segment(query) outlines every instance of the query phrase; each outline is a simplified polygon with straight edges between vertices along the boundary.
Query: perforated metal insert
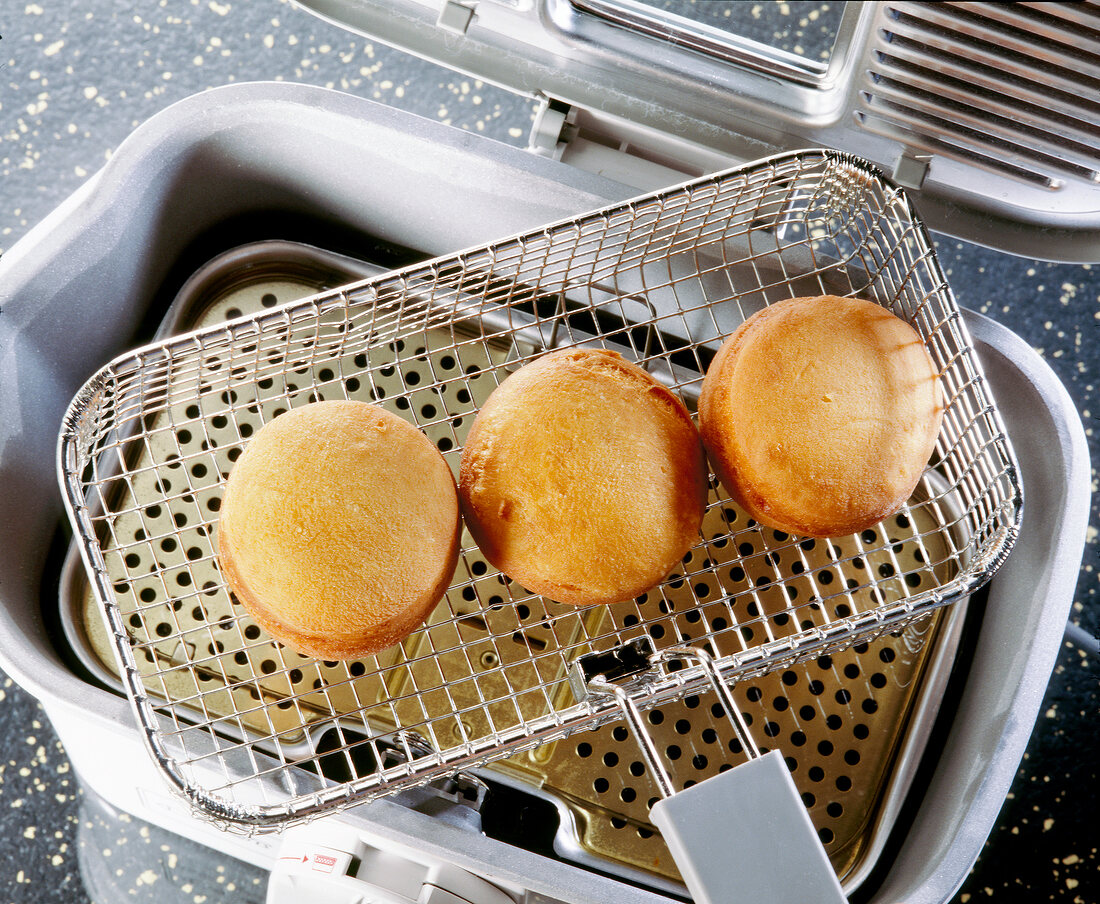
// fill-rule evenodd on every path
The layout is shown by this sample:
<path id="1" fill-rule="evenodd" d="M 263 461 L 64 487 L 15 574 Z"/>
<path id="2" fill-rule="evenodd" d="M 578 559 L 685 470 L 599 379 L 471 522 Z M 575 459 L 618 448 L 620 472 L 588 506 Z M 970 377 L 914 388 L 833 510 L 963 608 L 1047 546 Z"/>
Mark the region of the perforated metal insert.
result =
<path id="1" fill-rule="evenodd" d="M 764 743 L 783 750 L 838 875 L 844 880 L 861 860 L 879 824 L 896 754 L 912 728 L 908 714 L 922 693 L 925 666 L 939 632 L 940 610 L 900 634 L 761 678 L 735 693 Z M 625 865 L 676 880 L 677 872 L 661 838 L 648 822 L 648 805 L 657 793 L 622 722 L 561 742 L 548 744 L 489 767 L 525 780 L 531 788 L 553 796 L 575 814 L 559 831 L 611 869 Z M 323 282 L 288 275 L 284 248 L 263 248 L 212 263 L 200 288 L 181 294 L 180 329 L 209 325 L 288 302 L 322 288 Z M 666 752 L 671 773 L 685 786 L 741 761 L 741 751 L 727 721 L 708 694 L 670 702 L 648 714 L 650 730 Z M 79 600 L 80 652 L 87 666 L 117 684 L 118 674 L 110 639 L 104 631 L 96 597 L 79 571 L 66 591 Z M 924 581 L 919 569 L 908 570 L 924 556 L 913 538 L 922 533 L 901 514 L 886 522 L 891 546 L 914 590 Z M 481 595 L 489 604 L 488 613 L 473 610 L 461 623 L 472 637 L 505 633 L 499 614 L 504 609 L 500 576 L 493 576 Z M 832 541 L 803 541 L 799 554 L 810 560 L 860 554 L 851 537 Z M 504 647 L 515 659 L 525 659 L 528 645 L 541 646 L 553 641 L 536 622 L 511 636 L 516 648 Z M 727 514 L 711 508 L 705 530 L 719 549 L 724 523 L 746 518 L 733 507 Z M 682 592 L 676 601 L 687 624 L 697 624 L 704 615 L 694 607 L 695 594 Z M 278 674 L 276 648 L 265 654 L 255 647 L 260 673 Z M 495 650 L 489 646 L 474 657 L 479 668 L 489 673 L 501 663 Z M 735 586 L 748 585 L 747 561 L 729 575 Z M 859 537 L 864 549 L 882 547 L 874 529 Z M 306 681 L 305 671 L 297 668 L 286 675 L 290 688 Z M 133 571 L 152 570 L 139 544 Z M 189 614 L 194 623 L 206 622 L 210 615 L 199 603 Z M 174 621 L 157 621 L 153 634 L 174 634 Z M 486 562 L 474 559 L 470 569 L 481 578 L 489 576 Z M 520 623 L 531 620 L 530 607 L 521 603 L 514 614 Z M 884 560 L 864 563 L 888 571 L 894 563 Z M 203 583 L 217 584 L 217 571 L 210 567 Z M 823 568 L 817 580 L 827 586 L 832 580 Z M 472 604 L 479 596 L 472 587 L 464 595 Z M 254 626 L 245 626 L 244 635 L 262 636 Z M 143 626 L 136 612 L 130 624 L 136 630 Z M 769 575 L 757 573 L 752 582 L 761 584 Z M 189 616 L 173 606 L 176 621 Z M 241 666 L 251 657 L 238 651 Z M 772 531 L 773 545 L 785 539 Z M 146 602 L 158 601 L 155 587 Z M 804 566 L 792 561 L 791 573 Z M 365 667 L 353 662 L 352 673 Z"/>
<path id="2" fill-rule="evenodd" d="M 138 351 L 112 364 L 89 383 L 67 418 L 60 453 L 66 493 L 126 682 L 163 768 L 214 816 L 260 825 L 278 824 L 519 752 L 608 719 L 611 713 L 571 701 L 564 666 L 582 652 L 616 646 L 644 631 L 660 644 L 686 637 L 712 645 L 729 677 L 749 678 L 892 631 L 974 588 L 1002 558 L 1015 532 L 1018 492 L 1006 439 L 928 241 L 903 197 L 863 165 L 838 154 L 791 155 L 538 232 Z M 547 347 L 594 342 L 638 360 L 691 403 L 716 341 L 741 318 L 773 299 L 816 291 L 874 297 L 914 323 L 940 367 L 947 407 L 936 459 L 904 513 L 914 528 L 906 565 L 887 536 L 810 547 L 796 539 L 759 531 L 712 488 L 706 536 L 668 580 L 635 602 L 577 610 L 541 600 L 490 568 L 467 537 L 451 590 L 422 629 L 388 652 L 359 664 L 318 663 L 271 644 L 229 597 L 217 573 L 213 542 L 221 480 L 257 426 L 286 408 L 322 398 L 366 398 L 391 408 L 427 432 L 454 469 L 478 405 L 509 372 Z M 433 752 L 387 767 L 384 735 L 396 727 L 421 735 Z M 646 705 L 661 705 L 698 680 L 690 669 L 649 684 Z M 300 771 L 341 761 L 349 780 L 319 788 Z"/>

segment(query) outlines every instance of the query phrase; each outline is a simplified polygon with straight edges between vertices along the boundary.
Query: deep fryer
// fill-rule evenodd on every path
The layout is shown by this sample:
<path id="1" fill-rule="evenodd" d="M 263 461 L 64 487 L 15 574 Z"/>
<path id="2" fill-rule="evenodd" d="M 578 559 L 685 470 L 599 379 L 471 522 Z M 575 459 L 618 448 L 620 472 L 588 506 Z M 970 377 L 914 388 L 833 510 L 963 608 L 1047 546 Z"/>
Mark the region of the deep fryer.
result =
<path id="1" fill-rule="evenodd" d="M 323 180 L 317 182 L 319 165 L 316 161 L 307 161 L 306 157 L 317 154 L 316 143 L 308 141 L 311 135 L 315 138 L 320 134 L 326 134 L 330 142 L 331 161 L 334 165 L 338 155 L 334 137 L 344 146 L 340 150 L 347 149 L 347 139 L 341 133 L 349 134 L 372 132 L 371 140 L 378 142 L 378 130 L 394 129 L 395 121 L 391 114 L 349 100 L 308 91 L 299 94 L 298 89 L 281 89 L 277 91 L 269 86 L 258 86 L 242 89 L 227 90 L 221 93 L 221 98 L 205 98 L 200 115 L 199 104 L 182 105 L 172 111 L 172 123 L 163 122 L 158 125 L 166 126 L 170 124 L 172 128 L 158 136 L 153 128 L 131 141 L 126 154 L 119 154 L 122 162 L 109 168 L 99 180 L 126 179 L 114 184 L 133 186 L 134 194 L 128 194 L 131 199 L 145 195 L 139 191 L 143 185 L 155 188 L 153 195 L 162 190 L 169 200 L 181 194 L 189 172 L 201 167 L 203 171 L 217 176 L 222 167 L 227 172 L 235 168 L 240 182 L 227 178 L 225 184 L 227 190 L 224 198 L 219 198 L 211 208 L 199 202 L 193 218 L 195 233 L 218 219 L 225 219 L 254 205 L 261 207 L 268 205 L 289 209 L 302 216 L 317 214 L 324 216 L 327 205 L 338 206 L 346 212 L 351 205 L 342 202 L 343 194 L 333 183 L 328 184 L 329 197 L 319 204 L 316 193 Z M 417 168 L 428 165 L 428 161 L 440 167 L 433 181 L 424 187 L 424 194 L 418 195 L 419 191 L 396 195 L 382 201 L 391 201 L 393 206 L 381 202 L 373 213 L 379 219 L 371 232 L 394 244 L 426 250 L 426 253 L 441 252 L 450 247 L 463 247 L 496 235 L 516 231 L 521 227 L 532 226 L 563 215 L 596 206 L 606 198 L 632 193 L 621 189 L 608 191 L 609 185 L 569 171 L 570 181 L 573 185 L 582 185 L 590 190 L 586 197 L 576 190 L 556 186 L 559 178 L 549 179 L 548 172 L 558 176 L 568 172 L 548 162 L 528 160 L 517 154 L 504 153 L 497 147 L 483 147 L 477 142 L 447 140 L 446 130 L 429 129 L 422 123 L 404 120 L 396 130 L 420 133 L 423 140 L 415 144 L 420 152 L 415 158 L 419 161 Z M 264 114 L 257 107 L 268 105 L 267 115 L 273 115 L 278 110 L 286 111 L 288 100 L 296 114 L 313 105 L 318 105 L 313 110 L 295 118 L 304 120 L 301 130 L 301 142 L 296 149 L 291 135 L 280 148 L 261 151 L 260 156 L 268 155 L 275 158 L 264 163 L 272 168 L 268 171 L 264 167 L 242 166 L 242 153 L 249 140 L 249 127 L 260 131 Z M 84 254 L 74 258 L 67 253 L 62 257 L 52 258 L 47 273 L 45 263 L 40 263 L 35 279 L 70 281 L 65 279 L 66 267 L 57 265 L 57 261 L 68 262 L 68 273 L 75 271 L 79 262 L 89 262 L 88 251 L 93 259 L 97 256 L 94 250 L 97 234 L 102 238 L 104 234 L 94 232 L 89 236 L 78 237 L 72 233 L 73 226 L 61 229 L 46 242 L 21 243 L 22 254 L 13 253 L 4 259 L 9 272 L 29 274 L 35 272 L 34 268 L 27 269 L 27 259 L 44 254 L 50 246 L 63 247 L 68 230 L 70 240 L 87 249 Z M 1032 503 L 1035 493 L 1027 479 L 1028 459 L 1024 450 L 1018 450 L 1029 501 L 1028 516 L 1056 518 L 1043 529 L 1050 530 L 1052 523 L 1056 534 L 1059 529 L 1058 513 L 1063 512 L 1071 534 L 1074 527 L 1072 519 L 1079 516 L 1079 512 L 1069 511 L 1057 500 L 1074 498 L 1071 491 L 1080 485 L 1080 450 L 1074 451 L 1073 430 L 1054 430 L 1054 435 L 1061 435 L 1064 444 L 1067 466 L 1064 475 L 1069 484 L 1055 491 L 1049 505 L 1044 504 L 1040 513 L 1035 513 Z M 484 207 L 493 211 L 492 231 L 477 232 L 463 227 L 461 212 L 456 210 L 449 217 L 440 215 L 430 200 L 437 197 L 456 196 L 459 190 L 452 184 L 449 195 L 427 193 L 429 188 L 438 193 L 444 189 L 439 183 L 460 182 L 467 179 L 466 189 L 471 188 L 469 181 L 482 183 L 480 189 L 475 185 L 472 193 L 462 195 L 464 204 L 471 204 L 475 212 L 479 197 L 484 198 Z M 530 197 L 537 197 L 543 202 L 552 197 L 572 194 L 572 199 L 559 201 L 556 208 L 543 207 L 526 219 L 521 213 L 510 214 L 491 202 L 502 184 L 515 186 L 516 192 L 534 190 Z M 132 218 L 126 221 L 126 228 L 144 229 L 144 236 L 156 235 L 167 241 L 166 253 L 179 248 L 186 236 L 171 236 L 172 231 L 184 228 L 176 215 L 170 227 L 157 223 L 148 210 L 143 212 L 133 207 L 130 211 Z M 373 153 L 376 159 L 362 159 L 362 166 L 367 167 L 381 163 L 384 169 L 393 172 L 411 168 L 404 153 L 408 151 L 410 139 L 391 132 L 395 144 L 386 152 L 379 151 L 367 152 L 368 158 Z M 407 230 L 403 233 L 400 224 L 394 224 L 393 210 L 401 210 L 405 214 L 418 205 L 425 210 L 433 210 L 437 216 L 424 218 L 432 221 L 425 231 L 429 235 L 413 236 Z M 968 316 L 978 324 L 972 328 L 981 350 L 988 347 L 997 348 L 997 340 L 1008 343 L 1009 359 L 1028 360 L 1022 349 L 1013 348 L 1010 337 L 998 336 L 998 330 L 985 323 Z M 110 267 L 118 271 L 116 275 L 125 283 L 125 273 L 140 275 L 152 282 L 158 279 L 154 269 L 159 263 L 151 256 L 142 260 L 132 259 L 120 268 L 118 260 L 112 256 Z M 1024 382 L 1035 382 L 1041 387 L 1035 391 L 1045 399 L 1044 409 L 1054 409 L 1054 417 L 1060 409 L 1064 420 L 1065 401 L 1049 384 L 1035 378 L 1035 372 L 1042 376 L 1041 364 L 1037 371 L 1031 367 Z M 120 336 L 104 335 L 103 323 L 97 332 L 94 321 L 86 333 L 93 339 L 99 334 L 102 344 L 97 350 L 89 352 L 89 361 L 101 361 L 110 356 L 108 351 L 119 348 Z M 120 211 L 122 197 L 97 194 L 104 191 L 98 184 L 81 194 L 97 196 L 93 198 L 103 210 L 110 209 L 110 216 L 114 218 Z M 22 648 L 16 643 L 12 666 L 13 674 L 25 676 L 31 687 L 42 689 L 31 676 L 38 668 L 19 668 L 18 663 L 23 654 Z M 1026 595 L 1028 591 L 1020 588 L 1009 591 L 1002 589 L 1003 574 L 996 579 L 990 590 L 990 599 L 985 605 L 994 607 L 998 593 L 1013 593 Z M 360 108 L 371 124 L 369 128 L 352 126 L 344 114 L 350 111 L 350 107 Z M 1066 570 L 1067 565 L 1056 550 L 1049 552 L 1054 561 L 1045 562 L 1040 568 Z M 135 166 L 138 160 L 155 160 L 160 166 L 147 173 L 142 168 L 127 169 L 128 162 Z M 20 375 L 38 388 L 34 392 L 39 397 L 53 380 L 38 384 L 24 369 Z M 47 708 L 62 714 L 67 707 L 61 700 L 46 700 Z M 188 113 L 203 121 L 197 132 L 186 132 L 197 123 L 188 123 Z M 1028 548 L 1026 523 L 1014 558 L 1019 555 L 1019 548 Z M 990 380 L 996 386 L 997 379 L 1007 379 L 995 368 L 989 368 Z M 456 150 L 455 143 L 477 145 L 477 154 L 471 156 L 468 146 Z M 488 178 L 484 171 L 479 175 L 476 171 L 479 166 L 483 169 L 488 165 L 493 166 L 493 179 Z M 362 224 L 365 217 L 362 211 L 357 211 L 354 217 L 347 213 L 348 219 Z M 70 390 L 74 385 L 75 372 L 66 384 L 63 378 L 56 380 Z M 112 220 L 111 234 L 119 234 L 121 220 Z M 498 157 L 490 164 L 475 164 L 486 153 L 489 158 Z M 30 348 L 41 348 L 46 340 L 36 337 Z M 60 212 L 51 221 L 65 223 L 65 212 Z M 170 151 L 173 146 L 183 152 L 173 161 Z M 1056 581 L 1049 587 L 1041 588 L 1043 594 L 1054 593 L 1051 587 L 1058 586 Z M 182 212 L 176 201 L 171 200 L 172 213 Z M 366 810 L 376 810 L 387 805 L 379 803 L 370 805 Z M 146 303 L 136 294 L 131 297 L 138 306 Z M 220 108 L 224 110 L 225 119 L 218 121 L 216 111 Z M 993 803 L 989 816 L 990 821 L 999 803 L 999 799 Z M 54 686 L 53 696 L 65 684 L 51 682 Z M 39 528 L 38 538 L 44 536 L 51 528 Z M 500 875 L 500 867 L 481 871 Z M 450 231 L 444 240 L 439 241 L 440 230 Z M 138 294 L 141 279 L 136 279 L 133 288 Z M 261 840 L 256 840 L 250 849 L 264 846 Z M 242 109 L 248 109 L 253 117 L 241 116 Z M 984 350 L 982 359 L 986 362 L 992 353 Z M 134 241 L 140 233 L 133 233 L 128 238 L 128 243 Z M 373 192 L 386 192 L 385 188 L 375 185 Z M 1007 415 L 1009 432 L 1012 436 L 1011 415 Z M 113 304 L 122 304 L 120 296 L 111 299 Z M 148 156 L 142 155 L 142 141 L 150 142 L 144 146 Z M 77 374 L 82 372 L 74 360 L 73 369 Z M 309 194 L 315 195 L 307 204 L 302 202 Z M 594 893 L 588 887 L 590 880 L 585 880 L 586 893 Z M 64 715 L 58 715 L 54 720 L 64 723 Z M 81 207 L 78 198 L 69 207 Z M 1040 588 L 1032 586 L 1031 593 L 1040 593 Z M 988 613 L 983 626 L 983 632 L 987 631 Z M 146 789 L 140 793 L 148 797 L 152 792 Z M 78 752 L 73 750 L 74 760 L 79 761 Z M 508 175 L 508 180 L 497 179 L 502 174 Z M 400 155 L 395 149 L 398 145 L 403 145 Z M 38 292 L 38 297 L 55 297 Z M 6 303 L 5 314 L 10 311 L 11 305 Z M 425 152 L 423 148 L 430 145 L 432 152 Z M 295 96 L 301 98 L 300 103 L 293 102 Z M 999 367 L 1004 368 L 1007 364 L 1000 360 Z M 57 657 L 49 656 L 46 661 L 54 661 Z M 416 179 L 424 178 L 422 169 Z M 1026 631 L 1018 636 L 1031 637 Z M 1068 580 L 1067 573 L 1063 575 L 1063 583 Z M 1037 702 L 1033 687 L 1032 699 Z M 28 439 L 33 443 L 32 434 L 28 434 Z M 48 692 L 39 696 L 52 697 Z M 430 138 L 424 138 L 425 133 L 431 133 Z M 34 238 L 43 235 L 41 229 Z M 102 352 L 98 358 L 93 357 L 97 352 Z M 96 293 L 104 292 L 102 285 Z M 602 196 L 594 188 L 604 191 Z M 49 517 L 43 516 L 43 522 L 48 521 Z M 1023 629 L 1027 627 L 1018 624 L 1017 628 Z M 142 216 L 148 217 L 142 225 Z M 1011 559 L 1005 568 L 1011 568 Z M 106 297 L 97 293 L 96 298 Z M 1012 384 L 1012 392 L 1018 388 Z M 986 806 L 987 812 L 990 805 L 987 800 Z M 509 857 L 517 855 L 509 851 Z M 155 145 L 156 153 L 150 151 Z M 86 273 L 95 272 L 85 268 Z M 554 184 L 553 191 L 547 188 Z M 1072 560 L 1072 549 L 1068 555 Z M 570 873 L 566 868 L 562 874 Z M 1009 677 L 1007 686 L 1012 685 Z M 227 127 L 231 121 L 234 127 Z M 1006 775 L 1012 775 L 1008 768 Z M 289 131 L 297 132 L 298 127 Z M 39 643 L 44 639 L 40 634 Z M 73 292 L 81 291 L 74 287 Z M 282 179 L 282 185 L 276 185 Z"/>

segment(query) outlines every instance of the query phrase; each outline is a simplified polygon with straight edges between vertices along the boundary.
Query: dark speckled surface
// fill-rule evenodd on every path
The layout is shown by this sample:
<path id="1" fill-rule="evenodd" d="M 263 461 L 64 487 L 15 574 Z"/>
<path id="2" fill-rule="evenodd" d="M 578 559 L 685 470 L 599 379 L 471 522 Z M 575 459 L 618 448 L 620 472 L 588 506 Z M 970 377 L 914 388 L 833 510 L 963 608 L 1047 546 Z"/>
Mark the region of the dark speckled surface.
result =
<path id="1" fill-rule="evenodd" d="M 100 167 L 127 134 L 146 118 L 176 100 L 223 83 L 259 79 L 291 80 L 342 89 L 515 144 L 524 144 L 533 109 L 531 103 L 345 33 L 277 0 L 238 0 L 134 4 L 95 0 L 76 5 L 11 1 L 0 5 L 0 251 L 7 249 Z M 0 899 L 19 902 L 152 901 L 262 901 L 263 877 L 259 872 L 112 810 L 81 791 L 39 705 L 20 688 L 0 675 Z M 1095 902 L 1100 874 L 1096 740 L 1100 711 L 1098 567 L 1100 560 L 1096 498 L 1068 634 L 1017 779 L 985 850 L 956 900 Z M 1010 257 L 941 237 L 938 251 L 960 303 L 1007 325 L 1039 350 L 1065 384 L 1086 424 L 1096 490 L 1098 377 L 1100 365 L 1100 267 L 1062 265 Z M 795 4 L 779 4 L 771 11 L 794 39 L 818 26 Z"/>

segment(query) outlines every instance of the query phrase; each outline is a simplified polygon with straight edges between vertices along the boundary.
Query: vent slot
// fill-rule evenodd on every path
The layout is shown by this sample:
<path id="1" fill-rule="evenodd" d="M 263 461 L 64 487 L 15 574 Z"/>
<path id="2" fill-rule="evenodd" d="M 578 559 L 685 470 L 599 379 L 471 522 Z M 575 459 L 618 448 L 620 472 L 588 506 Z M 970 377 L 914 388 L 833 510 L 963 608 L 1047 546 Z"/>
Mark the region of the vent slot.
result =
<path id="1" fill-rule="evenodd" d="M 979 149 L 984 147 L 995 154 L 999 151 L 1024 152 L 1047 167 L 1073 174 L 1082 179 L 1095 180 L 1100 159 L 1096 149 L 1100 141 L 1100 126 L 1047 118 L 1042 127 L 1030 124 L 1024 120 L 1041 117 L 1043 112 L 1015 100 L 998 111 L 976 108 L 972 103 L 949 96 L 946 81 L 936 80 L 942 90 L 935 91 L 890 77 L 878 76 L 875 80 L 877 90 L 874 97 L 868 98 L 868 106 L 874 110 L 892 109 L 905 112 L 913 122 L 923 122 L 945 135 L 968 139 Z M 1095 143 L 1091 145 L 1070 137 L 1071 132 L 1085 132 Z"/>
<path id="2" fill-rule="evenodd" d="M 985 94 L 991 102 L 998 100 L 1007 104 L 1032 105 L 1048 116 L 1062 116 L 1068 121 L 1081 122 L 1083 116 L 1094 133 L 1100 116 L 1100 84 L 1078 76 L 1072 81 L 1049 69 L 1043 82 L 1007 68 L 1002 59 L 998 65 L 982 61 L 975 56 L 962 58 L 957 51 L 936 48 L 894 33 L 887 52 L 876 51 L 876 72 L 886 74 L 891 72 L 906 73 L 912 78 L 939 79 L 948 84 L 963 88 L 976 95 Z"/>
<path id="3" fill-rule="evenodd" d="M 1081 3 L 1044 3 L 1026 4 L 974 3 L 904 4 L 905 8 L 918 5 L 922 11 L 915 17 L 931 23 L 938 23 L 949 29 L 1043 64 L 1060 65 L 1072 72 L 1079 72 L 1094 78 L 1100 78 L 1100 60 L 1095 49 L 1100 36 L 1100 5 L 1090 1 Z M 1057 13 L 1067 11 L 1067 7 L 1075 7 L 1083 14 L 1071 23 Z"/>
<path id="4" fill-rule="evenodd" d="M 950 156 L 1048 189 L 1060 189 L 1069 180 L 1100 184 L 1100 103 L 1093 98 L 1100 97 L 1100 3 L 1080 4 L 895 4 L 888 8 L 856 116 L 868 131 L 905 139 L 913 148 Z"/>

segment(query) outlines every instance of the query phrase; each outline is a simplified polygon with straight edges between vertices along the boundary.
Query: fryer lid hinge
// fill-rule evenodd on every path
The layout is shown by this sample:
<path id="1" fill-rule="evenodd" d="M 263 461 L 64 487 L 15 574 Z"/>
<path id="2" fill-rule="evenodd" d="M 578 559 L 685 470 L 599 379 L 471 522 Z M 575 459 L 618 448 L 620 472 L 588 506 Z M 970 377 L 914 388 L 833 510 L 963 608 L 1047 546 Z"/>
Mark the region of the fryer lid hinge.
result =
<path id="1" fill-rule="evenodd" d="M 539 108 L 536 113 L 529 138 L 528 150 L 541 156 L 560 159 L 565 146 L 576 136 L 575 113 L 569 104 L 547 96 L 542 96 Z"/>
<path id="2" fill-rule="evenodd" d="M 440 28 L 460 34 L 465 34 L 474 18 L 476 10 L 476 3 L 464 3 L 457 0 L 443 0 L 436 23 Z"/>
<path id="3" fill-rule="evenodd" d="M 732 158 L 677 139 L 673 140 L 651 128 L 618 119 L 580 105 L 539 93 L 540 102 L 529 136 L 527 151 L 644 190 L 655 190 L 702 174 L 726 168 L 733 162 Z"/>

